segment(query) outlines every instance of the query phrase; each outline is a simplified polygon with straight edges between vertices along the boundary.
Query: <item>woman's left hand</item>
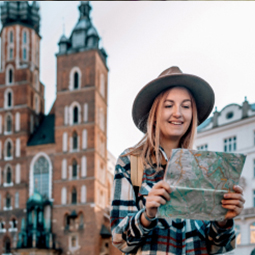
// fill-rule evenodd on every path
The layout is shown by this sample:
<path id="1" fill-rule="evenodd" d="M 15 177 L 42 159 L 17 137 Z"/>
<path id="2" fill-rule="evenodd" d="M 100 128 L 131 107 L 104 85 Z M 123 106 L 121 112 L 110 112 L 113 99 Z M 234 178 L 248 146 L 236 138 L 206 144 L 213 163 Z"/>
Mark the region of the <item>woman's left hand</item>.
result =
<path id="1" fill-rule="evenodd" d="M 228 209 L 228 211 L 226 215 L 225 214 L 225 219 L 231 219 L 239 215 L 242 211 L 244 206 L 245 200 L 243 197 L 243 189 L 239 186 L 235 185 L 232 189 L 236 192 L 229 192 L 225 194 L 224 193 L 224 198 L 222 201 L 222 207 Z"/>
<path id="2" fill-rule="evenodd" d="M 243 197 L 243 190 L 240 186 L 236 185 L 233 188 L 234 192 L 229 192 L 225 194 L 224 195 L 224 199 L 220 202 L 222 202 L 222 207 L 228 209 L 228 210 L 225 216 L 225 220 L 221 222 L 218 222 L 219 226 L 224 227 L 225 224 L 226 226 L 227 220 L 232 219 L 237 216 L 241 213 L 244 207 L 245 200 Z"/>

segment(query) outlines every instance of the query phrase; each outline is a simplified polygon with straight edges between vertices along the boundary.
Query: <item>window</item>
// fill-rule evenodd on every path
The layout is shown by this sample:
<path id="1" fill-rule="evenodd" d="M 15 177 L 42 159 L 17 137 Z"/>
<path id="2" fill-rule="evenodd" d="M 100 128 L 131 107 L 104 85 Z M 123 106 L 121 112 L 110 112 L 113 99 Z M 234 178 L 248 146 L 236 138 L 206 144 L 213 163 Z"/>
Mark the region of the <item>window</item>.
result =
<path id="1" fill-rule="evenodd" d="M 23 43 L 26 44 L 27 42 L 27 34 L 25 30 L 23 33 Z"/>
<path id="2" fill-rule="evenodd" d="M 7 97 L 7 107 L 11 107 L 12 105 L 12 93 L 10 92 L 8 92 Z"/>
<path id="3" fill-rule="evenodd" d="M 63 159 L 62 162 L 62 179 L 66 179 L 67 177 L 67 163 L 66 159 Z"/>
<path id="4" fill-rule="evenodd" d="M 226 115 L 226 116 L 227 119 L 231 119 L 234 115 L 234 113 L 232 112 L 228 112 Z"/>
<path id="5" fill-rule="evenodd" d="M 82 178 L 86 177 L 87 173 L 87 160 L 86 156 L 83 156 L 81 162 L 81 177 L 84 177 Z"/>
<path id="6" fill-rule="evenodd" d="M 27 60 L 27 52 L 26 48 L 23 48 L 23 60 Z"/>
<path id="7" fill-rule="evenodd" d="M 7 254 L 11 254 L 11 245 L 10 240 L 7 236 L 4 242 L 4 253 Z"/>
<path id="8" fill-rule="evenodd" d="M 6 151 L 6 157 L 8 158 L 12 158 L 12 145 L 10 141 L 7 142 Z"/>
<path id="9" fill-rule="evenodd" d="M 72 204 L 76 204 L 77 202 L 77 192 L 75 187 L 73 187 L 71 195 L 71 202 Z"/>
<path id="10" fill-rule="evenodd" d="M 15 180 L 16 184 L 19 184 L 20 182 L 20 164 L 17 164 L 15 170 Z"/>
<path id="11" fill-rule="evenodd" d="M 20 157 L 20 138 L 17 138 L 16 141 L 16 157 Z"/>
<path id="12" fill-rule="evenodd" d="M 74 89 L 78 89 L 79 87 L 79 76 L 78 72 L 75 72 L 74 75 Z"/>
<path id="13" fill-rule="evenodd" d="M 86 203 L 86 187 L 84 184 L 81 188 L 81 203 Z"/>
<path id="14" fill-rule="evenodd" d="M 88 120 L 88 103 L 85 103 L 84 106 L 84 122 L 87 122 Z M 255 137 L 255 135 L 253 136 Z M 254 139 L 255 142 L 255 138 Z"/>
<path id="15" fill-rule="evenodd" d="M 9 51 L 9 59 L 12 60 L 13 58 L 13 48 L 10 48 Z"/>
<path id="16" fill-rule="evenodd" d="M 7 133 L 11 133 L 12 129 L 12 119 L 11 115 L 7 115 L 6 120 L 6 131 Z"/>
<path id="17" fill-rule="evenodd" d="M 77 246 L 77 237 L 76 236 L 72 236 L 71 239 L 71 246 L 72 248 Z"/>
<path id="18" fill-rule="evenodd" d="M 78 108 L 76 105 L 73 109 L 73 124 L 79 123 L 78 122 Z"/>
<path id="19" fill-rule="evenodd" d="M 105 97 L 105 78 L 103 74 L 101 74 L 100 79 L 100 92 L 103 97 Z"/>
<path id="20" fill-rule="evenodd" d="M 9 40 L 10 43 L 13 43 L 13 31 L 10 31 L 10 35 Z"/>
<path id="21" fill-rule="evenodd" d="M 6 209 L 8 210 L 12 209 L 11 206 L 11 198 L 9 194 L 7 194 L 6 199 Z"/>
<path id="22" fill-rule="evenodd" d="M 254 221 L 251 225 L 250 223 L 250 243 L 255 243 L 255 223 Z"/>
<path id="23" fill-rule="evenodd" d="M 49 179 L 49 163 L 47 159 L 45 157 L 41 156 L 41 158 L 40 156 L 36 162 L 35 162 L 33 171 L 34 177 L 34 190 L 38 191 L 41 195 L 46 197 L 49 198 L 49 184 L 50 186 Z"/>
<path id="24" fill-rule="evenodd" d="M 12 172 L 10 167 L 7 167 L 6 174 L 6 182 L 7 184 L 11 184 L 12 182 Z"/>
<path id="25" fill-rule="evenodd" d="M 85 128 L 82 133 L 82 149 L 86 149 L 87 147 L 87 131 Z"/>
<path id="26" fill-rule="evenodd" d="M 15 117 L 15 130 L 16 132 L 20 131 L 20 113 L 18 112 L 16 112 Z"/>
<path id="27" fill-rule="evenodd" d="M 83 213 L 80 213 L 78 217 L 79 221 L 79 229 L 83 229 L 84 225 L 84 218 Z"/>
<path id="28" fill-rule="evenodd" d="M 198 146 L 197 145 L 197 150 L 202 150 L 206 151 L 208 149 L 208 145 L 206 144 Z"/>
<path id="29" fill-rule="evenodd" d="M 72 178 L 75 179 L 78 177 L 77 172 L 77 161 L 74 159 L 73 158 L 72 165 Z"/>
<path id="30" fill-rule="evenodd" d="M 236 145 L 236 136 L 231 137 L 226 139 L 224 139 L 224 152 L 231 152 L 236 151 L 237 146 Z"/>
<path id="31" fill-rule="evenodd" d="M 73 134 L 72 138 L 74 139 L 72 139 L 73 145 L 73 150 L 77 150 L 78 148 L 78 137 L 76 131 L 74 131 Z"/>
<path id="32" fill-rule="evenodd" d="M 5 223 L 1 218 L 0 223 L 0 233 L 2 233 L 6 232 L 5 225 Z"/>
<path id="33" fill-rule="evenodd" d="M 9 69 L 8 74 L 8 83 L 11 84 L 13 83 L 13 70 L 11 69 Z"/>
<path id="34" fill-rule="evenodd" d="M 63 145 L 62 146 L 63 152 L 66 152 L 67 150 L 67 143 L 68 135 L 66 131 L 64 134 L 63 132 Z"/>

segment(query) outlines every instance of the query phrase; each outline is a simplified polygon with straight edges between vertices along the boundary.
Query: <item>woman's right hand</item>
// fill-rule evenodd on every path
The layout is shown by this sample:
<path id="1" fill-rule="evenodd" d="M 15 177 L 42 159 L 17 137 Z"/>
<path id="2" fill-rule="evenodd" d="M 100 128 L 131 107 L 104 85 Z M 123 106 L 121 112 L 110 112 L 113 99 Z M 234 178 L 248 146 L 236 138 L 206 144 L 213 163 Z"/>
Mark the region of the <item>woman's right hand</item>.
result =
<path id="1" fill-rule="evenodd" d="M 163 205 L 167 203 L 165 202 L 170 200 L 170 195 L 171 189 L 168 183 L 167 182 L 162 180 L 155 184 L 149 193 L 146 199 L 146 205 L 145 203 L 146 211 L 145 210 L 146 215 L 150 218 L 154 218 L 156 216 L 159 205 Z"/>

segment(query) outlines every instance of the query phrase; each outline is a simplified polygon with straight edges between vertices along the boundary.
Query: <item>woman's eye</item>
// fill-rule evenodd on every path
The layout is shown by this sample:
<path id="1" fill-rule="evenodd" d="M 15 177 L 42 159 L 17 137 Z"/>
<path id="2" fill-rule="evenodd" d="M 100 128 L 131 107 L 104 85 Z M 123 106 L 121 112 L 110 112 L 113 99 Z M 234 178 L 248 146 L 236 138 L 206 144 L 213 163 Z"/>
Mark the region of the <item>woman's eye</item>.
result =
<path id="1" fill-rule="evenodd" d="M 183 105 L 184 108 L 189 109 L 190 107 L 190 105 Z"/>
<path id="2" fill-rule="evenodd" d="M 171 105 L 165 105 L 165 108 L 171 108 L 173 106 Z"/>

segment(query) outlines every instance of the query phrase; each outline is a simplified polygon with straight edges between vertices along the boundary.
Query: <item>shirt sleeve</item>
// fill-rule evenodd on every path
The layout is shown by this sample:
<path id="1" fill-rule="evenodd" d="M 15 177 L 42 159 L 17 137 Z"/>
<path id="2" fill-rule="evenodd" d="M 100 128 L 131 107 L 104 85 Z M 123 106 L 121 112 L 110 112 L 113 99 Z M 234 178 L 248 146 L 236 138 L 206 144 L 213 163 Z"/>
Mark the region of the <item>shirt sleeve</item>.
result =
<path id="1" fill-rule="evenodd" d="M 234 249 L 236 245 L 235 235 L 234 222 L 233 220 L 228 220 L 227 226 L 223 228 L 219 227 L 217 223 L 213 220 L 209 225 L 209 232 L 207 237 L 208 241 L 208 250 L 209 254 L 220 254 L 228 252 Z"/>
<path id="2" fill-rule="evenodd" d="M 144 240 L 147 235 L 157 224 L 157 220 L 152 222 L 149 228 L 143 227 L 140 220 L 143 210 L 138 208 L 136 204 L 135 192 L 131 183 L 130 174 L 130 161 L 128 156 L 121 157 L 121 155 L 118 160 L 115 168 L 115 172 L 113 188 L 113 199 L 111 207 L 111 227 L 113 243 L 118 249 L 125 253 L 134 252 L 141 246 Z"/>

